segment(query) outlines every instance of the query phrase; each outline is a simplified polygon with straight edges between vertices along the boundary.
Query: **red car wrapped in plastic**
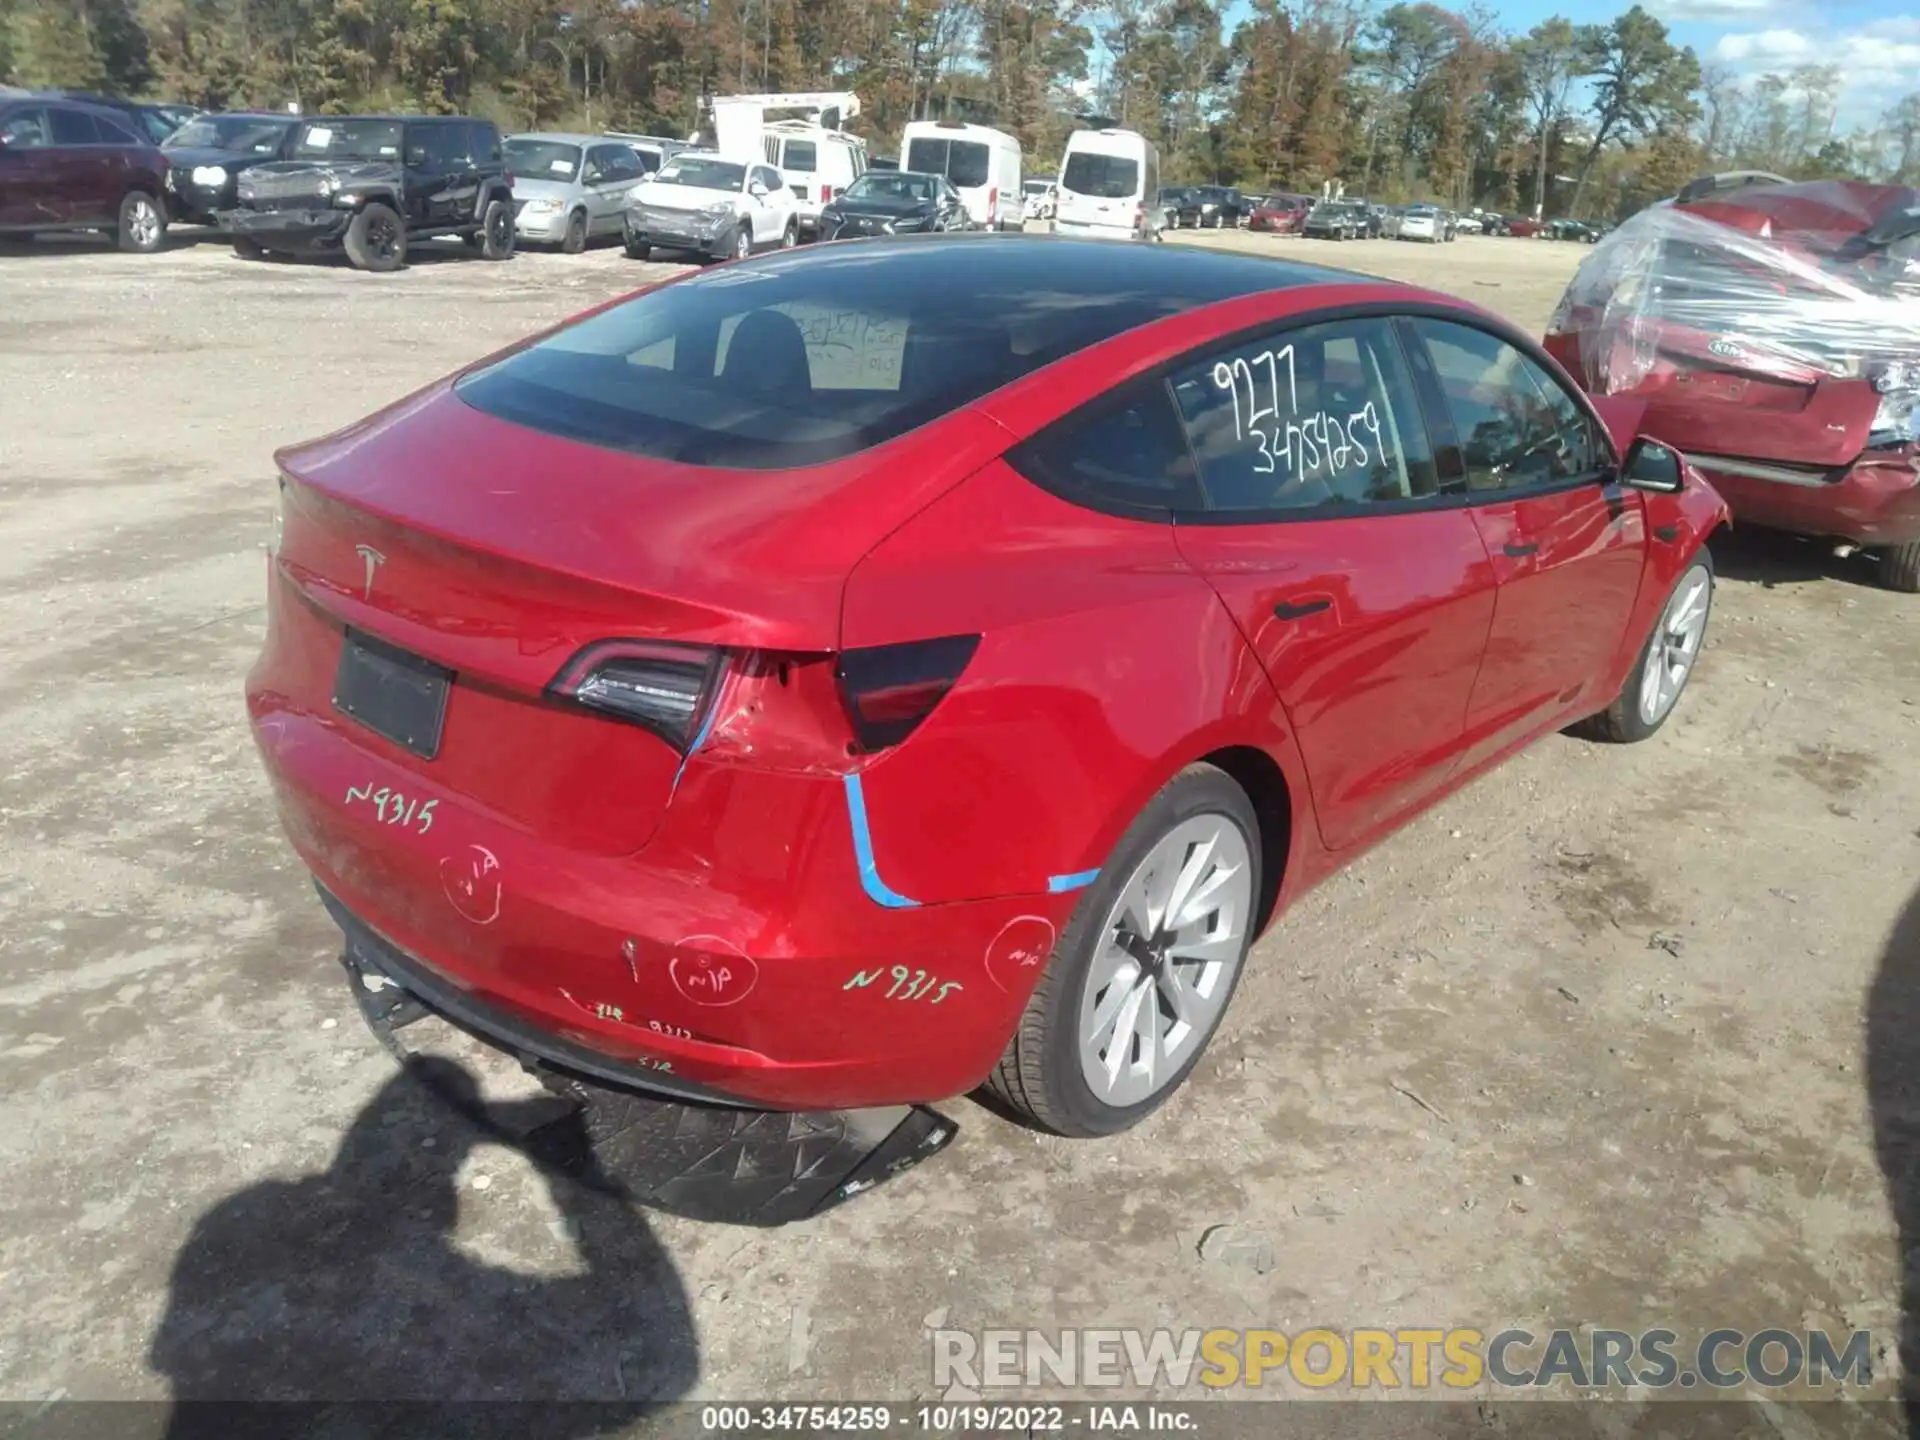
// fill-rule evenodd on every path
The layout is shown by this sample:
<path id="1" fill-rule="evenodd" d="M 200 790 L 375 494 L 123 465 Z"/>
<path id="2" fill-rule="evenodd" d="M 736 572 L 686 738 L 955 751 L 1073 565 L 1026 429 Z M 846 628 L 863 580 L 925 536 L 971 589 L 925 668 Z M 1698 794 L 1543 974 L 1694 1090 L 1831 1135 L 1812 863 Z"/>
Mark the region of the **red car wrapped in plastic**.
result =
<path id="1" fill-rule="evenodd" d="M 1683 451 L 1746 522 L 1877 550 L 1881 582 L 1899 591 L 1920 592 L 1920 191 L 1853 182 L 1765 183 L 1721 190 L 1705 179 L 1621 226 L 1582 264 L 1550 324 L 1545 347 L 1592 393 L 1644 401 L 1643 428 Z"/>

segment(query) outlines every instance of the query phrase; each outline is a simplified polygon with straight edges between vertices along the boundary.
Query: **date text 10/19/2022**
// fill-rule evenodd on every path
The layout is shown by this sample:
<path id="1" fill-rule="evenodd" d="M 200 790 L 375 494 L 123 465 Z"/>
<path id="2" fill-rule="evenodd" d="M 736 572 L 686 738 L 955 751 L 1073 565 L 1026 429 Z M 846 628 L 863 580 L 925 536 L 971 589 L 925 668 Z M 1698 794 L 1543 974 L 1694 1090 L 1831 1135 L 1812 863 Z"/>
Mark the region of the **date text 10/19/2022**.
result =
<path id="1" fill-rule="evenodd" d="M 889 1405 L 780 1404 L 704 1406 L 700 1413 L 700 1434 L 754 1434 L 784 1432 L 878 1433 L 894 1430 L 933 1435 L 1077 1433 L 1095 1436 L 1154 1432 L 1195 1434 L 1199 1428 L 1195 1415 L 1185 1406 L 1154 1404 L 1017 1405 L 980 1403 L 940 1404 L 896 1408 Z"/>

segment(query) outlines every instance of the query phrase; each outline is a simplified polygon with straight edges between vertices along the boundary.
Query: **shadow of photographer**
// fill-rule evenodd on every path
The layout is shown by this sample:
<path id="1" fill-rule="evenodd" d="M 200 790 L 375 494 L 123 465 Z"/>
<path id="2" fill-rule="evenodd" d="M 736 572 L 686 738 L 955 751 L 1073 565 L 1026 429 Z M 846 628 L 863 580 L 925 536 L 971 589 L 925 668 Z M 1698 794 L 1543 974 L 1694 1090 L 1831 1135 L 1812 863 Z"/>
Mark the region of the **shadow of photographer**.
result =
<path id="1" fill-rule="evenodd" d="M 477 1082 L 462 1066 L 439 1058 L 410 1061 L 359 1113 L 326 1171 L 296 1180 L 262 1182 L 227 1198 L 201 1218 L 175 1262 L 167 1311 L 151 1345 L 150 1362 L 171 1381 L 174 1402 L 168 1434 L 236 1433 L 233 1414 L 216 1415 L 201 1402 L 306 1402 L 279 1412 L 282 1433 L 314 1429 L 313 1402 L 549 1401 L 511 1424 L 512 1434 L 602 1434 L 686 1393 L 698 1377 L 698 1349 L 682 1282 L 641 1212 L 590 1162 L 561 1174 L 515 1140 L 514 1105 L 480 1108 Z M 575 1272 L 557 1277 L 530 1274 L 480 1260 L 455 1246 L 460 1169 L 477 1144 L 512 1144 L 536 1163 L 578 1256 Z M 561 1147 L 590 1156 L 591 1146 Z"/>

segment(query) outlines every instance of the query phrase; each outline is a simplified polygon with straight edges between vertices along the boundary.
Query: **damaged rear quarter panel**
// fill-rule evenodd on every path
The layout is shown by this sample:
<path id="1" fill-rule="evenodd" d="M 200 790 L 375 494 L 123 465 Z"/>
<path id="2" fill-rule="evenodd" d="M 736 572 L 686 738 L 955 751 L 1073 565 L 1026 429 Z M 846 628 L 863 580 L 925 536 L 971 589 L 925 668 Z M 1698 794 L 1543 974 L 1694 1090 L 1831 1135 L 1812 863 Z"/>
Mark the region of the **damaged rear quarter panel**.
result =
<path id="1" fill-rule="evenodd" d="M 908 741 L 868 763 L 862 783 L 877 869 L 890 887 L 922 903 L 1047 892 L 1049 880 L 1099 870 L 1121 833 L 1155 791 L 1184 765 L 1218 747 L 1251 744 L 1275 754 L 1298 796 L 1304 793 L 1276 698 L 1217 596 L 1181 559 L 1168 524 L 1094 514 L 1044 492 L 997 459 L 891 536 L 854 570 L 846 592 L 843 639 L 848 648 L 966 633 L 984 637 L 960 682 Z"/>

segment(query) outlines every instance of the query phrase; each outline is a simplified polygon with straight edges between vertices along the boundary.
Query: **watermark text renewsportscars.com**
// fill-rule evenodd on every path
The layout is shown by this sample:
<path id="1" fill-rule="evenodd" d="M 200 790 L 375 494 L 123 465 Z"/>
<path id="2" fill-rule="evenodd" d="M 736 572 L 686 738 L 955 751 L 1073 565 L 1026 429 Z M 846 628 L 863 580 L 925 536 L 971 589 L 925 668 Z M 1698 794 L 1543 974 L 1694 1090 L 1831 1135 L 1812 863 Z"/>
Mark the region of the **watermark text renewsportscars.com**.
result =
<path id="1" fill-rule="evenodd" d="M 975 1391 L 1053 1386 L 1075 1389 L 1128 1386 L 1139 1389 L 1302 1387 L 1311 1390 L 1460 1392 L 1489 1384 L 1501 1388 L 1672 1389 L 1709 1393 L 1745 1387 L 1870 1385 L 1873 1345 L 1869 1331 L 1717 1329 L 1687 1340 L 1671 1329 L 1500 1330 L 1424 1328 L 1153 1330 L 933 1330 L 932 1381 L 941 1392 L 956 1384 Z"/>

